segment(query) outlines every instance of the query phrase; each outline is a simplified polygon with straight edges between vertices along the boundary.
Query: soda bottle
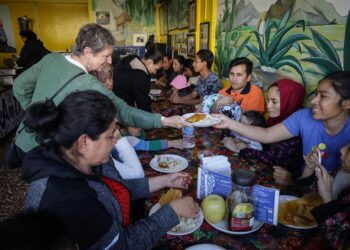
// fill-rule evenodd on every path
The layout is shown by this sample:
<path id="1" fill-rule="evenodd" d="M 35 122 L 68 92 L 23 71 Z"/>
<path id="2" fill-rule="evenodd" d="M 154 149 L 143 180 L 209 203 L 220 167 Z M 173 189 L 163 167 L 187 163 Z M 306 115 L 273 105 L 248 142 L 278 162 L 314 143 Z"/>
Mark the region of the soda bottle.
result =
<path id="1" fill-rule="evenodd" d="M 183 147 L 186 148 L 191 148 L 195 147 L 195 138 L 194 134 L 195 130 L 194 127 L 186 126 L 182 128 L 183 140 Z"/>

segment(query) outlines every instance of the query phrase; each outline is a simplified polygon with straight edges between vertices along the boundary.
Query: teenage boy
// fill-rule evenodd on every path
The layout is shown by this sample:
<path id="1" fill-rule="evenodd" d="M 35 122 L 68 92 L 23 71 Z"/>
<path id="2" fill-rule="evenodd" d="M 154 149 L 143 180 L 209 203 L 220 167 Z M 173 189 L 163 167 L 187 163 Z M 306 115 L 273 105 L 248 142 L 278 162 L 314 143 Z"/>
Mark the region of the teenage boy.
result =
<path id="1" fill-rule="evenodd" d="M 221 90 L 219 94 L 226 96 L 232 96 L 234 100 L 240 105 L 243 112 L 250 110 L 258 111 L 262 113 L 265 112 L 265 101 L 263 92 L 260 88 L 255 85 L 250 83 L 253 67 L 253 63 L 249 59 L 244 57 L 240 57 L 233 60 L 230 64 L 230 68 L 229 77 L 231 86 Z"/>
<path id="2" fill-rule="evenodd" d="M 200 75 L 196 86 L 191 94 L 183 97 L 175 96 L 172 100 L 172 102 L 185 104 L 194 105 L 198 104 L 202 102 L 204 96 L 218 93 L 221 89 L 221 85 L 220 80 L 216 74 L 210 70 L 213 62 L 214 57 L 212 52 L 209 50 L 203 49 L 196 52 L 195 60 L 193 64 L 195 72 L 198 72 Z"/>

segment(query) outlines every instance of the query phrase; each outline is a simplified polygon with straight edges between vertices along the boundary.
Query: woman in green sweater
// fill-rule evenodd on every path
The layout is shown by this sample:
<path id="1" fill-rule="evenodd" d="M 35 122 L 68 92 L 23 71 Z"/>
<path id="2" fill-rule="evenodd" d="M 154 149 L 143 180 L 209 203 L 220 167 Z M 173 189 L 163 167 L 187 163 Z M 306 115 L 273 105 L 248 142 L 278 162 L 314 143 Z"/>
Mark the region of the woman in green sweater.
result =
<path id="1" fill-rule="evenodd" d="M 192 126 L 179 116 L 167 117 L 163 117 L 159 114 L 153 114 L 131 107 L 104 87 L 97 78 L 87 73 L 94 70 L 100 70 L 106 63 L 111 64 L 112 62 L 111 56 L 113 51 L 113 38 L 110 32 L 106 29 L 96 24 L 87 24 L 81 28 L 75 41 L 75 46 L 72 54 L 68 55 L 53 53 L 46 56 L 38 63 L 34 65 L 16 78 L 13 87 L 14 94 L 24 111 L 33 103 L 45 100 L 51 98 L 57 93 L 53 100 L 56 105 L 60 103 L 68 94 L 75 91 L 89 90 L 95 90 L 100 92 L 109 97 L 113 102 L 117 109 L 117 119 L 123 124 L 138 127 L 145 129 L 158 128 L 166 126 L 180 128 L 185 125 Z M 33 135 L 23 129 L 22 123 L 17 131 L 16 144 L 20 157 L 37 145 Z M 60 90 L 63 85 L 65 86 Z"/>

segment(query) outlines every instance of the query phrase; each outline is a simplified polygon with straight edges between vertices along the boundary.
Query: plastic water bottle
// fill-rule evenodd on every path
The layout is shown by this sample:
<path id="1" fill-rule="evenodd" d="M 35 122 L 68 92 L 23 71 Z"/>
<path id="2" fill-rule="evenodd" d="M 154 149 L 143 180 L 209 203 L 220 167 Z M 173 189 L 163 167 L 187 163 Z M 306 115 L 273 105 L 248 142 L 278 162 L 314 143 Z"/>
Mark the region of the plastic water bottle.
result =
<path id="1" fill-rule="evenodd" d="M 183 147 L 186 148 L 191 148 L 195 147 L 195 134 L 194 136 L 195 128 L 193 127 L 186 126 L 182 128 L 183 140 Z"/>

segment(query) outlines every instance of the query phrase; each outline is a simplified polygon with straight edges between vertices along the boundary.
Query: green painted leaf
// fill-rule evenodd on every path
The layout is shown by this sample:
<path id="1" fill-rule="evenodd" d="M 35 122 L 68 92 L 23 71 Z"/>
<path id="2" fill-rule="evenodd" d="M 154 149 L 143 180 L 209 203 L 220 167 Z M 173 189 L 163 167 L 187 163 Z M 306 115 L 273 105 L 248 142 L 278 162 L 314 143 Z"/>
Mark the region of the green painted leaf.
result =
<path id="1" fill-rule="evenodd" d="M 314 39 L 314 41 L 318 48 L 321 50 L 325 57 L 326 57 L 331 60 L 335 63 L 341 68 L 341 65 L 339 57 L 334 47 L 329 40 L 322 35 L 318 32 L 317 31 L 310 28 L 311 31 Z"/>
<path id="2" fill-rule="evenodd" d="M 298 59 L 291 55 L 286 55 L 288 56 L 283 57 L 279 62 L 275 64 L 275 68 L 277 69 L 283 66 L 288 66 L 292 67 L 301 77 L 304 85 L 304 88 L 306 83 L 304 75 L 304 71 Z"/>
<path id="3" fill-rule="evenodd" d="M 246 47 L 258 61 L 259 61 L 260 65 L 265 65 L 262 58 L 260 57 L 260 53 L 258 49 L 253 45 L 249 43 L 246 46 Z"/>
<path id="4" fill-rule="evenodd" d="M 283 40 L 277 47 L 276 51 L 278 51 L 286 47 L 290 47 L 288 46 L 292 45 L 298 41 L 305 40 L 310 40 L 310 39 L 307 35 L 303 34 L 292 34 Z"/>
<path id="5" fill-rule="evenodd" d="M 280 50 L 273 56 L 269 62 L 269 66 L 275 68 L 275 64 L 289 51 L 292 46 L 290 44 L 289 46 L 284 48 Z"/>
<path id="6" fill-rule="evenodd" d="M 249 35 L 241 44 L 238 48 L 237 51 L 237 57 L 240 57 L 242 53 L 242 52 L 246 47 L 246 46 L 250 40 L 251 37 Z"/>
<path id="7" fill-rule="evenodd" d="M 283 16 L 279 24 L 278 29 L 279 30 L 283 29 L 283 27 L 284 29 L 290 17 L 291 9 L 290 7 Z"/>
<path id="8" fill-rule="evenodd" d="M 302 61 L 310 62 L 312 63 L 326 67 L 330 73 L 333 72 L 337 71 L 341 71 L 342 69 L 341 67 L 331 60 L 327 58 L 321 57 L 309 57 L 307 58 L 303 58 Z"/>
<path id="9" fill-rule="evenodd" d="M 256 37 L 258 44 L 259 48 L 259 52 L 261 60 L 262 62 L 263 60 L 264 64 L 261 64 L 266 66 L 268 63 L 269 58 L 268 55 L 264 49 L 263 46 L 259 33 L 256 31 L 251 31 L 251 33 L 253 33 Z"/>
<path id="10" fill-rule="evenodd" d="M 295 48 L 295 50 L 301 54 L 302 52 L 302 50 L 300 44 L 297 42 L 296 42 L 291 46 Z"/>

